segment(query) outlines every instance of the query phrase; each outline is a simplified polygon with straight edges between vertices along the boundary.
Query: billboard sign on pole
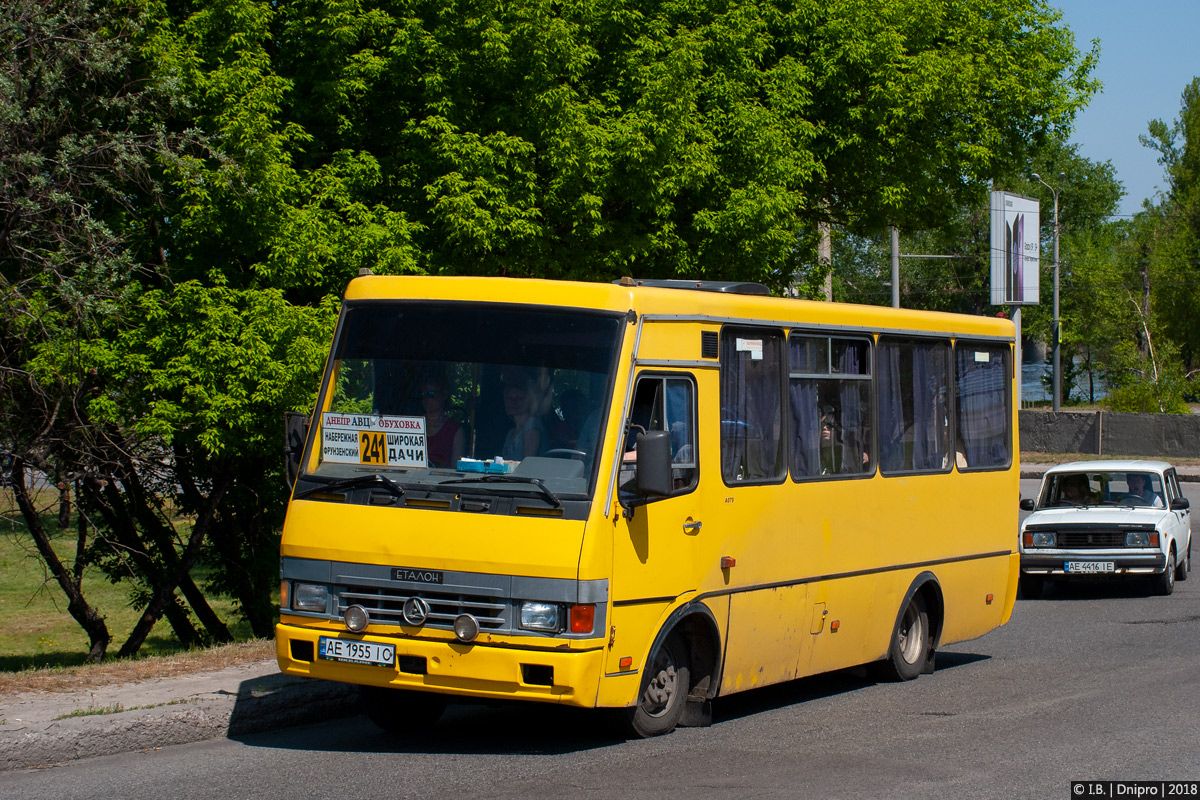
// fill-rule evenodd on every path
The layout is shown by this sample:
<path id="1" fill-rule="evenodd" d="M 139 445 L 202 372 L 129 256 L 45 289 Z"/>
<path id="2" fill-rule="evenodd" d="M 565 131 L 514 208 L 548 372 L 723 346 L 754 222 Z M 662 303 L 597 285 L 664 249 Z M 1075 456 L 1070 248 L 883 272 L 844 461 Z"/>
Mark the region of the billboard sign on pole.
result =
<path id="1" fill-rule="evenodd" d="M 1039 202 L 1034 199 L 1002 191 L 992 191 L 991 196 L 991 305 L 1033 305 L 1039 303 L 1040 225 Z"/>

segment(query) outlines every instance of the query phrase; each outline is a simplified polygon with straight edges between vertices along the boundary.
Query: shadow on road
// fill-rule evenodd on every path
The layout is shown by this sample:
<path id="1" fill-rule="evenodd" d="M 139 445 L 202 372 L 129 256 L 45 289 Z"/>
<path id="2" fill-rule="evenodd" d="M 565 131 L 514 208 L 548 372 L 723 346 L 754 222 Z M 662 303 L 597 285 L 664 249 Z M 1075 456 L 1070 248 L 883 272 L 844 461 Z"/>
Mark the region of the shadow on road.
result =
<path id="1" fill-rule="evenodd" d="M 1021 599 L 1032 602 L 1059 601 L 1084 601 L 1100 599 L 1144 598 L 1157 596 L 1150 579 L 1135 578 L 1122 580 L 1107 580 L 1082 578 L 1062 581 L 1046 581 L 1041 597 L 1032 599 L 1026 598 Z"/>
<path id="2" fill-rule="evenodd" d="M 619 745 L 625 740 L 620 723 L 621 711 L 583 709 L 526 703 L 452 704 L 432 729 L 414 729 L 412 737 L 398 737 L 383 732 L 358 713 L 362 710 L 352 695 L 322 710 L 323 722 L 269 732 L 231 732 L 229 738 L 251 747 L 326 752 L 365 753 L 488 755 L 557 755 Z M 719 725 L 780 708 L 865 689 L 876 684 L 864 666 L 802 679 L 733 695 L 713 702 L 713 725 Z M 988 659 L 985 655 L 956 652 L 937 655 L 938 672 Z"/>

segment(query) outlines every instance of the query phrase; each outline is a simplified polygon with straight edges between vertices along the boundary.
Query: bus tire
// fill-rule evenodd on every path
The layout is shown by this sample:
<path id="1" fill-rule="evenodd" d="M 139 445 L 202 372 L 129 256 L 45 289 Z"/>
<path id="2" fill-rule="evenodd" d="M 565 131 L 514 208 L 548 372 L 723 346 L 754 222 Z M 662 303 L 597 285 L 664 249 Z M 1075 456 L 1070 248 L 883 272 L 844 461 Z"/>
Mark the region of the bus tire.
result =
<path id="1" fill-rule="evenodd" d="M 627 711 L 628 727 L 636 737 L 647 738 L 671 732 L 677 725 L 686 706 L 690 684 L 690 672 L 685 641 L 678 633 L 672 632 L 662 643 L 649 660 L 644 672 L 636 705 Z"/>
<path id="2" fill-rule="evenodd" d="M 926 605 L 921 593 L 916 591 L 911 597 L 895 624 L 887 657 L 883 663 L 884 675 L 891 680 L 904 681 L 915 679 L 924 671 L 931 655 L 932 645 L 932 631 Z"/>
<path id="3" fill-rule="evenodd" d="M 365 714 L 376 726 L 393 735 L 400 736 L 412 736 L 424 734 L 436 723 L 446 709 L 447 701 L 441 696 L 436 694 L 383 687 L 360 686 L 360 697 Z"/>

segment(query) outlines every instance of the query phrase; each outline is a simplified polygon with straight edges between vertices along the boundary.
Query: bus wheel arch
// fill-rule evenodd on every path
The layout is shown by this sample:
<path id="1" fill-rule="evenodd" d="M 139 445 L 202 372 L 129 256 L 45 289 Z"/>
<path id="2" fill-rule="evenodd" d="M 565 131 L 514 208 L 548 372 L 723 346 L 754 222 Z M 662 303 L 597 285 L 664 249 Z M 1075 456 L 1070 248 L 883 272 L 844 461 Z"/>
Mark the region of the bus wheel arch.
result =
<path id="1" fill-rule="evenodd" d="M 922 674 L 930 674 L 934 671 L 936 650 L 940 642 L 944 619 L 944 600 L 939 583 L 933 573 L 923 572 L 914 579 L 899 605 L 885 657 L 879 664 L 881 677 L 888 680 L 899 681 L 911 680 Z"/>
<path id="2" fill-rule="evenodd" d="M 703 603 L 693 603 L 676 610 L 661 628 L 649 652 L 634 704 L 627 712 L 629 727 L 636 736 L 645 737 L 669 733 L 675 726 L 700 727 L 711 724 L 711 699 L 716 693 L 721 649 L 718 628 L 712 612 Z M 666 692 L 679 692 L 678 704 L 665 713 L 659 706 Z"/>

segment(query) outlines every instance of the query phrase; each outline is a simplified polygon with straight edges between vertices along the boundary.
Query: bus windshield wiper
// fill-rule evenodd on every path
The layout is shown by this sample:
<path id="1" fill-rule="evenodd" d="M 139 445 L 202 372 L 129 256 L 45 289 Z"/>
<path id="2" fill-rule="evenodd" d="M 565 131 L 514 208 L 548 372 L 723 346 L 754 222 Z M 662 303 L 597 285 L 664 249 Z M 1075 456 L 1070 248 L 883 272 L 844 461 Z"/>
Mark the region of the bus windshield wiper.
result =
<path id="1" fill-rule="evenodd" d="M 364 488 L 380 488 L 397 497 L 405 496 L 405 491 L 397 482 L 379 473 L 373 473 L 368 475 L 362 475 L 336 480 L 296 493 L 293 499 L 301 499 L 315 493 L 325 491 L 332 492 Z"/>
<path id="2" fill-rule="evenodd" d="M 446 480 L 439 483 L 439 486 L 455 484 L 480 483 L 512 483 L 528 485 L 536 489 L 554 508 L 561 508 L 562 504 L 557 495 L 547 487 L 542 479 L 524 476 L 519 476 L 504 474 L 483 474 L 478 477 Z"/>

